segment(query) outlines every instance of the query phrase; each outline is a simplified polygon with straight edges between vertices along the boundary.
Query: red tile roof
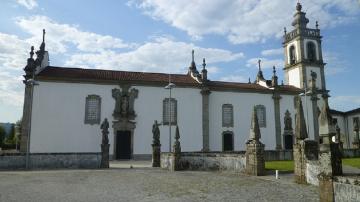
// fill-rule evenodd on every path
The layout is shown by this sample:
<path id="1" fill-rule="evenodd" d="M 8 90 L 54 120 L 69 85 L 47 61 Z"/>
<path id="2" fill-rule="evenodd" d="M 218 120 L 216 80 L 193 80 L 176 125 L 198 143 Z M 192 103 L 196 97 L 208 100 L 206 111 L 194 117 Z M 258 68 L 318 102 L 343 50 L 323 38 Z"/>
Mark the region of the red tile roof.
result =
<path id="1" fill-rule="evenodd" d="M 38 74 L 36 79 L 41 80 L 67 81 L 72 82 L 85 82 L 110 83 L 131 82 L 135 84 L 141 84 L 166 85 L 169 80 L 169 75 L 164 73 L 133 72 L 127 71 L 104 70 L 60 67 L 48 66 Z M 272 92 L 272 90 L 257 84 L 217 81 L 210 81 L 208 84 L 211 90 L 231 90 L 254 91 L 259 91 Z M 179 86 L 189 86 L 200 87 L 201 85 L 188 74 L 171 74 L 171 82 L 172 82 Z M 295 94 L 300 92 L 301 89 L 292 86 L 284 85 L 279 88 L 280 92 Z"/>

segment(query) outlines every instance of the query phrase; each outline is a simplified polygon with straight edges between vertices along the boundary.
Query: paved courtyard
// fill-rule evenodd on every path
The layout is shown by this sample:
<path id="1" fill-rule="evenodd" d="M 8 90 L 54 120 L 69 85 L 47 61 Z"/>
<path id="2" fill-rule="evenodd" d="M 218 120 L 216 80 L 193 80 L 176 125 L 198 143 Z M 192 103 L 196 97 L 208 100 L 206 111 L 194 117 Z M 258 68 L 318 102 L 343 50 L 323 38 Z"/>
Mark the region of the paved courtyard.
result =
<path id="1" fill-rule="evenodd" d="M 112 166 L 113 168 L 106 170 L 55 170 L 33 171 L 0 171 L 0 201 L 8 202 L 13 201 L 49 201 L 53 202 L 60 201 L 168 201 L 308 201 L 318 201 L 318 192 L 317 187 L 306 185 L 298 185 L 292 182 L 291 176 L 285 175 L 281 175 L 281 179 L 277 180 L 272 176 L 258 177 L 246 176 L 241 174 L 225 172 L 204 172 L 196 171 L 171 172 L 155 168 L 150 168 L 148 162 L 115 162 Z"/>

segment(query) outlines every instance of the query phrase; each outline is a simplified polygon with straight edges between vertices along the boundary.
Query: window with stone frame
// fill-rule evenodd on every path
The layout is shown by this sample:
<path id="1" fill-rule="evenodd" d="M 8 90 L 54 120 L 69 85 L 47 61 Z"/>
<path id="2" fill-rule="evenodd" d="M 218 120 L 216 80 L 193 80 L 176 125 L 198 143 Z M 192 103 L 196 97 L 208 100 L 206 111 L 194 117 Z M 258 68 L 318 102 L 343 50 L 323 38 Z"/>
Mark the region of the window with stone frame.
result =
<path id="1" fill-rule="evenodd" d="M 307 45 L 307 56 L 308 60 L 314 62 L 312 61 L 316 61 L 316 50 L 314 42 L 308 42 Z"/>
<path id="2" fill-rule="evenodd" d="M 257 105 L 255 106 L 258 120 L 259 126 L 260 127 L 266 127 L 266 109 L 264 105 Z"/>
<path id="3" fill-rule="evenodd" d="M 353 117 L 353 130 L 355 130 L 359 128 L 360 126 L 360 122 L 359 117 Z"/>
<path id="4" fill-rule="evenodd" d="M 177 100 L 173 98 L 171 98 L 171 100 L 169 98 L 165 98 L 163 101 L 163 124 L 165 125 L 169 125 L 170 120 L 169 119 L 171 113 L 171 124 L 173 125 L 177 125 Z M 170 102 L 168 101 L 170 100 Z"/>
<path id="5" fill-rule="evenodd" d="M 291 46 L 290 46 L 289 50 L 290 64 L 295 64 L 296 60 L 296 55 L 295 46 L 293 45 Z"/>
<path id="6" fill-rule="evenodd" d="M 86 97 L 85 110 L 85 124 L 100 124 L 100 122 L 101 116 L 100 118 L 101 112 L 101 97 L 97 95 L 89 95 Z"/>
<path id="7" fill-rule="evenodd" d="M 233 127 L 233 121 L 234 123 L 233 118 L 234 120 L 233 115 L 233 105 L 231 104 L 223 104 L 222 107 L 222 126 L 225 127 Z"/>

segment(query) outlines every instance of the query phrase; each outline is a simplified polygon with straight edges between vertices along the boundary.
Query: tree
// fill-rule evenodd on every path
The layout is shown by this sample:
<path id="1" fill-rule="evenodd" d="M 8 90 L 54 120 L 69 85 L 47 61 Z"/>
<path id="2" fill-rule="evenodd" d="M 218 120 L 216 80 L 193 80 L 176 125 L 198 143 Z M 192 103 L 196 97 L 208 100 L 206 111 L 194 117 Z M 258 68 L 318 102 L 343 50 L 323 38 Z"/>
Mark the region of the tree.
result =
<path id="1" fill-rule="evenodd" d="M 0 126 L 0 147 L 4 146 L 3 145 L 3 144 L 5 137 L 6 133 L 4 127 L 2 126 Z"/>

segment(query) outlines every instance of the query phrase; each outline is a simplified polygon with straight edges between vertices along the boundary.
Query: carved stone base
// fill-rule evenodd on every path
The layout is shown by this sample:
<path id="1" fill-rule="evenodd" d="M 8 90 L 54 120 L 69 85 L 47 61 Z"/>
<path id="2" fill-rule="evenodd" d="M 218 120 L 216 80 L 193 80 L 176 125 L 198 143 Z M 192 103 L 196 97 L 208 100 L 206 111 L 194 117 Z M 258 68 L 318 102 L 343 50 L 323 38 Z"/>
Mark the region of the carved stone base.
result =
<path id="1" fill-rule="evenodd" d="M 263 175 L 265 175 L 265 168 L 264 149 L 265 145 L 258 141 L 251 141 L 253 142 L 248 142 L 246 145 L 246 166 L 245 170 L 246 174 L 258 176 Z"/>
<path id="2" fill-rule="evenodd" d="M 161 145 L 155 146 L 153 143 L 152 145 L 152 167 L 160 167 L 160 157 L 161 149 Z"/>
<path id="3" fill-rule="evenodd" d="M 318 178 L 319 178 L 319 186 L 320 202 L 333 202 L 334 200 L 334 195 L 333 180 L 331 176 L 324 175 L 320 174 Z"/>
<path id="4" fill-rule="evenodd" d="M 318 158 L 318 144 L 316 141 L 310 140 L 298 140 L 296 144 L 293 145 L 293 149 L 294 167 L 294 172 L 295 182 L 301 184 L 305 184 L 307 183 L 306 176 L 306 165 L 309 160 L 317 160 Z"/>
<path id="5" fill-rule="evenodd" d="M 172 153 L 172 159 L 173 163 L 171 165 L 171 171 L 177 171 L 182 170 L 181 161 L 180 163 L 181 154 L 179 153 Z"/>
<path id="6" fill-rule="evenodd" d="M 101 144 L 101 159 L 100 168 L 109 168 L 109 148 L 110 144 Z"/>

